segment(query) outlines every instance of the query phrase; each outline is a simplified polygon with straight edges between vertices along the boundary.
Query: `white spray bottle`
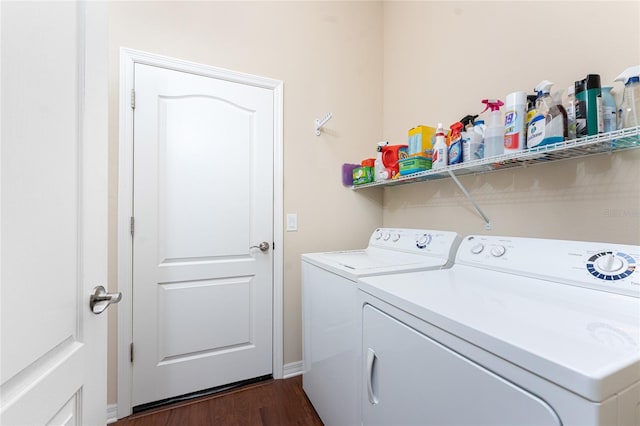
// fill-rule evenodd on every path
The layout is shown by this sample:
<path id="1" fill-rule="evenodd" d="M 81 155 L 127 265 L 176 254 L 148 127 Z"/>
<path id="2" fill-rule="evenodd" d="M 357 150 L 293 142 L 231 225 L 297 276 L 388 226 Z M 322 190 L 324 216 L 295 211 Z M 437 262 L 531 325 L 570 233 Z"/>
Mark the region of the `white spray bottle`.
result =
<path id="1" fill-rule="evenodd" d="M 633 127 L 640 125 L 640 65 L 636 65 L 628 68 L 615 79 L 615 81 L 621 81 L 625 84 L 622 101 L 618 113 L 619 124 L 618 129 Z"/>
<path id="2" fill-rule="evenodd" d="M 382 181 L 388 179 L 389 177 L 384 166 L 382 159 L 382 147 L 389 145 L 389 141 L 382 141 L 377 143 L 377 155 L 374 164 L 374 177 L 375 181 Z"/>
<path id="3" fill-rule="evenodd" d="M 543 145 L 561 142 L 568 138 L 568 124 L 567 113 L 563 106 L 551 97 L 550 92 L 553 83 L 547 80 L 543 80 L 534 89 L 538 95 L 536 102 L 536 114 L 530 121 L 527 131 L 527 147 L 530 148 Z"/>
<path id="4" fill-rule="evenodd" d="M 484 136 L 484 157 L 486 158 L 504 154 L 504 127 L 500 107 L 505 104 L 499 99 L 486 99 L 481 102 L 487 106 L 481 114 L 489 109 Z"/>
<path id="5" fill-rule="evenodd" d="M 435 143 L 433 147 L 432 160 L 432 169 L 436 169 L 448 166 L 448 148 L 445 139 L 445 135 L 442 123 L 438 123 L 435 138 Z"/>

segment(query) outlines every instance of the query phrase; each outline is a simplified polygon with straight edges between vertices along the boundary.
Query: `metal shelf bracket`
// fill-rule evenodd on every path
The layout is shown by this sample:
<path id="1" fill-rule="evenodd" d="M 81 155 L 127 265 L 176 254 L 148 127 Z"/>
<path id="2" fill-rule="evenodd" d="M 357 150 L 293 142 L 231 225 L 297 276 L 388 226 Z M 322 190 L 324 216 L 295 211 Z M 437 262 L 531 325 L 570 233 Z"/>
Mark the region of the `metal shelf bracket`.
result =
<path id="1" fill-rule="evenodd" d="M 462 184 L 452 170 L 448 170 L 449 175 L 471 203 L 477 212 L 482 218 L 485 222 L 485 230 L 491 230 L 491 221 L 479 206 L 475 200 Z"/>

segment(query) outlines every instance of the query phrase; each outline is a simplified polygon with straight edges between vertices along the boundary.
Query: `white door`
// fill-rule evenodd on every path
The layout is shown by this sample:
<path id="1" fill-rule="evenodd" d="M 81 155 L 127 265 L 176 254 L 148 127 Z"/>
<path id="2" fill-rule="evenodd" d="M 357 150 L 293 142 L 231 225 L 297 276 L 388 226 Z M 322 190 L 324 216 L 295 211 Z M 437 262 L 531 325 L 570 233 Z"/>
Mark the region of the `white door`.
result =
<path id="1" fill-rule="evenodd" d="M 0 423 L 4 425 L 84 424 L 97 425 L 106 423 L 106 315 L 94 315 L 89 308 L 89 297 L 95 285 L 106 285 L 107 241 L 107 159 L 106 10 L 104 5 L 67 2 L 0 2 L 2 55 L 1 246 L 1 362 Z"/>
<path id="2" fill-rule="evenodd" d="M 139 405 L 272 373 L 272 304 L 273 180 L 274 100 L 272 90 L 143 64 L 135 64 L 133 240 L 133 367 L 132 406 Z M 264 243 L 263 250 L 254 246 Z"/>

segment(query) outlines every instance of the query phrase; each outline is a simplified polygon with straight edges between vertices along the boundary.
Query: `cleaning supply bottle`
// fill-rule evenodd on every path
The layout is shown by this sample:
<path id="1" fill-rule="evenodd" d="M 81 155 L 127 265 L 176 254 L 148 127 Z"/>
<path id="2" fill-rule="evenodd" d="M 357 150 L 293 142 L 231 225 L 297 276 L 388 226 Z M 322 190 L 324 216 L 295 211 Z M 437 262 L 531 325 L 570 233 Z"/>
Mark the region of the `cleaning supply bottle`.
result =
<path id="1" fill-rule="evenodd" d="M 463 162 L 463 152 L 462 137 L 461 132 L 464 128 L 464 124 L 461 122 L 454 122 L 450 127 L 451 131 L 450 136 L 450 140 L 448 150 L 448 162 L 450 165 L 459 163 Z"/>
<path id="2" fill-rule="evenodd" d="M 576 127 L 575 104 L 575 85 L 570 85 L 567 89 L 567 99 L 564 105 L 567 115 L 568 140 L 575 139 L 576 137 Z"/>
<path id="3" fill-rule="evenodd" d="M 640 125 L 640 65 L 628 68 L 615 79 L 615 81 L 623 81 L 625 85 L 624 88 L 622 100 L 619 110 L 619 115 L 618 119 L 620 123 L 619 128 L 625 128 L 634 127 Z"/>
<path id="4" fill-rule="evenodd" d="M 577 137 L 581 137 L 595 135 L 603 132 L 602 103 L 600 77 L 598 74 L 588 74 L 585 79 L 575 82 L 576 114 L 576 133 Z"/>
<path id="5" fill-rule="evenodd" d="M 603 124 L 603 132 L 610 132 L 616 130 L 617 116 L 617 110 L 615 101 L 611 92 L 612 88 L 611 86 L 601 87 L 602 102 Z"/>
<path id="6" fill-rule="evenodd" d="M 555 100 L 551 97 L 550 92 L 553 82 L 544 80 L 537 85 L 535 89 L 538 94 L 538 98 L 536 102 L 536 114 L 532 119 L 527 130 L 527 147 L 532 148 L 538 146 L 561 142 L 565 140 L 568 136 L 567 114 L 563 106 L 559 103 L 559 99 Z"/>
<path id="7" fill-rule="evenodd" d="M 472 156 L 471 160 L 481 159 L 484 158 L 484 143 L 485 123 L 483 119 L 478 118 L 474 122 L 474 126 L 473 130 L 475 135 L 475 140 L 478 145 L 474 152 L 472 147 L 471 157 Z"/>
<path id="8" fill-rule="evenodd" d="M 504 153 L 504 129 L 500 107 L 505 104 L 499 99 L 486 99 L 481 102 L 486 105 L 485 111 L 490 110 L 487 117 L 484 138 L 484 158 L 486 158 L 501 155 Z"/>
<path id="9" fill-rule="evenodd" d="M 462 146 L 462 162 L 467 162 L 478 158 L 473 155 L 479 149 L 479 136 L 474 131 L 474 121 L 479 115 L 467 115 L 460 120 L 460 124 L 461 122 L 465 129 L 461 132 Z M 451 154 L 449 156 L 451 159 Z"/>
<path id="10" fill-rule="evenodd" d="M 383 147 L 389 145 L 389 141 L 382 141 L 377 143 L 377 155 L 374 164 L 374 179 L 376 182 L 380 181 L 387 180 L 389 177 L 384 166 L 382 159 L 382 151 Z"/>
<path id="11" fill-rule="evenodd" d="M 445 140 L 445 135 L 442 123 L 438 123 L 435 139 L 435 143 L 433 147 L 432 165 L 432 169 L 437 169 L 445 167 L 448 165 L 448 151 L 447 146 Z"/>
<path id="12" fill-rule="evenodd" d="M 506 98 L 505 108 L 504 135 L 504 148 L 505 152 L 519 151 L 525 149 L 526 129 L 525 125 L 526 113 L 526 100 L 527 96 L 524 91 L 510 93 Z"/>

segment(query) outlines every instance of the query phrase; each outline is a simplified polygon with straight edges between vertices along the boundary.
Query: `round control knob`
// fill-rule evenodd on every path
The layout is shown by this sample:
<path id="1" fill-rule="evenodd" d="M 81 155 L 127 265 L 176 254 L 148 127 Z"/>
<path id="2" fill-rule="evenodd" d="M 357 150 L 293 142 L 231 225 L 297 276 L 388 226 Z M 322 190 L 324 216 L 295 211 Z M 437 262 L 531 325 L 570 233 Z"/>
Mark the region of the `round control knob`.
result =
<path id="1" fill-rule="evenodd" d="M 419 236 L 416 240 L 416 246 L 421 249 L 426 247 L 430 242 L 431 240 L 431 236 L 427 234 L 423 234 L 425 235 Z"/>
<path id="2" fill-rule="evenodd" d="M 477 254 L 481 253 L 484 249 L 484 245 L 482 243 L 478 243 L 471 248 L 471 253 L 476 254 Z"/>
<path id="3" fill-rule="evenodd" d="M 382 236 L 382 232 L 380 230 L 376 230 L 374 234 L 374 238 L 377 240 L 379 240 Z"/>
<path id="4" fill-rule="evenodd" d="M 494 246 L 491 250 L 491 255 L 495 257 L 499 257 L 503 255 L 506 251 L 505 247 L 503 246 Z"/>
<path id="5" fill-rule="evenodd" d="M 400 234 L 398 233 L 392 233 L 391 235 L 391 239 L 393 242 L 397 242 L 400 238 Z"/>
<path id="6" fill-rule="evenodd" d="M 385 232 L 383 236 L 383 240 L 386 241 L 388 241 L 390 238 L 390 234 L 389 232 Z"/>
<path id="7" fill-rule="evenodd" d="M 610 253 L 602 256 L 596 260 L 596 266 L 603 272 L 615 272 L 623 268 L 624 264 L 621 259 Z"/>

